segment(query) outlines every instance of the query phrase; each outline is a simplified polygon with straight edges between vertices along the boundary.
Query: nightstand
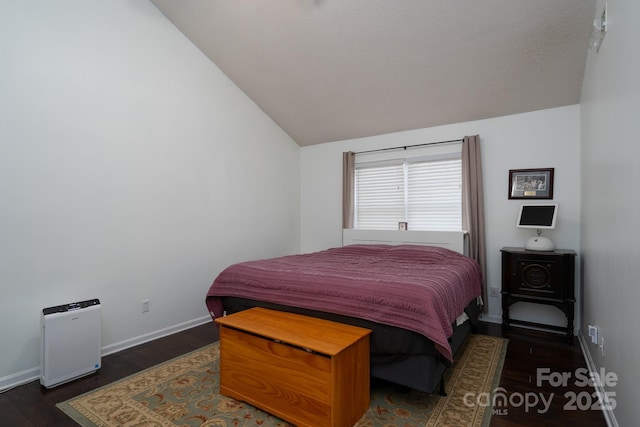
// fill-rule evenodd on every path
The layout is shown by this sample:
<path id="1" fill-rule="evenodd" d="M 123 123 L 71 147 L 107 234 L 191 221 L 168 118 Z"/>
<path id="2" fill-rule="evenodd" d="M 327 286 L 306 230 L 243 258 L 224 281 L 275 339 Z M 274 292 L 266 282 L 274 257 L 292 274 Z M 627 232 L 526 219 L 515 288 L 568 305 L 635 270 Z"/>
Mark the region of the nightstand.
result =
<path id="1" fill-rule="evenodd" d="M 505 247 L 501 249 L 502 255 L 502 322 L 504 327 L 508 327 L 513 324 L 538 327 L 566 332 L 568 343 L 574 343 L 573 327 L 575 299 L 575 252 L 571 250 L 537 251 L 526 250 L 523 248 Z M 516 302 L 525 302 L 550 305 L 555 306 L 563 312 L 568 320 L 566 328 L 558 326 L 512 319 L 509 316 L 509 307 Z"/>

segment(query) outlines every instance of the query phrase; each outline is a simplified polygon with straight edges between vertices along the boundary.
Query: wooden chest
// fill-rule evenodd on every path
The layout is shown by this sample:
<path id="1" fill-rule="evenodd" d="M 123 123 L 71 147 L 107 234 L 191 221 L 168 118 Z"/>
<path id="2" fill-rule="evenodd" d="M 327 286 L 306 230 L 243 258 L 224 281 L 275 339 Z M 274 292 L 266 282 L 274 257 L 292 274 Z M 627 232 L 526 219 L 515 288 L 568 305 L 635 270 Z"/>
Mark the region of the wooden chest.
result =
<path id="1" fill-rule="evenodd" d="M 254 308 L 216 319 L 221 326 L 220 335 L 220 358 L 221 380 L 220 393 L 249 403 L 296 425 L 313 427 L 326 426 L 351 427 L 370 406 L 370 384 L 369 339 L 370 330 L 306 316 L 259 308 Z"/>

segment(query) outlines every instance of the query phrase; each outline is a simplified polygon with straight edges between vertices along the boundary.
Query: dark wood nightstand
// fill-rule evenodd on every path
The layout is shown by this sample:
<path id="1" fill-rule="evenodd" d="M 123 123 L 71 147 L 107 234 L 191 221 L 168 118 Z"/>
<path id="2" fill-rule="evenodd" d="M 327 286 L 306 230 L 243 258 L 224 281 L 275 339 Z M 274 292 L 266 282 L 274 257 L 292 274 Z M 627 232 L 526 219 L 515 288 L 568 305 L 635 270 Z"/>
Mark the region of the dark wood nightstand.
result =
<path id="1" fill-rule="evenodd" d="M 575 299 L 575 252 L 571 250 L 537 251 L 525 250 L 524 248 L 506 247 L 501 249 L 502 255 L 502 322 L 504 327 L 508 327 L 512 324 L 540 327 L 546 329 L 557 330 L 566 332 L 568 342 L 574 343 L 573 327 Z M 525 302 L 551 305 L 560 309 L 567 318 L 567 328 L 513 319 L 509 318 L 509 307 L 516 302 Z"/>

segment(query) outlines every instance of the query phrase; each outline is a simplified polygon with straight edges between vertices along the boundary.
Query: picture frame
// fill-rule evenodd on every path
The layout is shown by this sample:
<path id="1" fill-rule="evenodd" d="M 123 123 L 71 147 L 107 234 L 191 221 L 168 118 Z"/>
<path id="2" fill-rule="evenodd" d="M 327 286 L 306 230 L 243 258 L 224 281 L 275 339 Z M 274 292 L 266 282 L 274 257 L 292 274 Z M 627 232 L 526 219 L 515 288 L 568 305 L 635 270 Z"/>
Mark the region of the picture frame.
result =
<path id="1" fill-rule="evenodd" d="M 509 180 L 508 199 L 553 199 L 554 168 L 540 168 L 536 169 L 515 169 L 509 170 Z"/>

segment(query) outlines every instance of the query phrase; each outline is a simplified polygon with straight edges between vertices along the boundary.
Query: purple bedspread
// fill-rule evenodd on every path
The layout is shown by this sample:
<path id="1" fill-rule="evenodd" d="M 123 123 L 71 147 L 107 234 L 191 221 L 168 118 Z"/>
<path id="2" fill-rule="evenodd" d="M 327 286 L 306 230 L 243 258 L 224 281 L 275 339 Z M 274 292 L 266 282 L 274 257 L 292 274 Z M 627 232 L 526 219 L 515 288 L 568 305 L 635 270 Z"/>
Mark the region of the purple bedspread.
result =
<path id="1" fill-rule="evenodd" d="M 438 350 L 452 362 L 452 353 L 447 338 L 453 334 L 452 324 L 470 302 L 481 294 L 481 271 L 477 261 L 440 247 L 409 245 L 352 245 L 313 253 L 239 263 L 226 268 L 214 281 L 207 294 L 206 303 L 213 318 L 223 316 L 222 296 L 232 296 L 340 314 L 407 329 L 423 335 L 432 340 Z"/>

